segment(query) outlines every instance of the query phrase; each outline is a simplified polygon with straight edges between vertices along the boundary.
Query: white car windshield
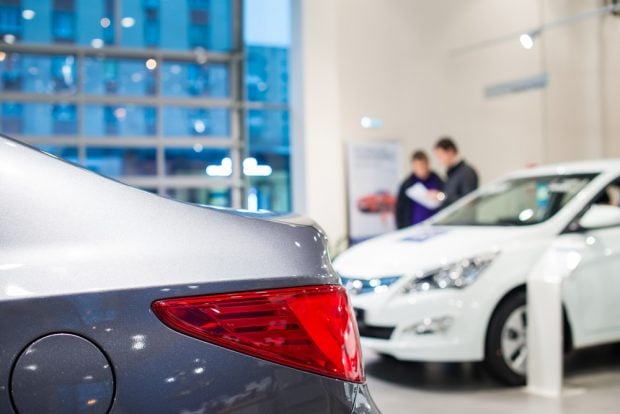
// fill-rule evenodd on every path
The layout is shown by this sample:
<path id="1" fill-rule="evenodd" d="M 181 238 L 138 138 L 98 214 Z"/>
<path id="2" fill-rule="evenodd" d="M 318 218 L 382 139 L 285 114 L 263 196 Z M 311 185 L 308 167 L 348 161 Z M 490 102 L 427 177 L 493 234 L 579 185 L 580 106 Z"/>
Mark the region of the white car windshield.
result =
<path id="1" fill-rule="evenodd" d="M 451 207 L 444 214 L 440 214 L 432 223 L 436 225 L 468 225 L 491 226 L 517 226 L 537 224 L 549 219 L 561 209 L 597 175 L 595 174 L 581 174 L 577 175 L 561 175 L 531 177 L 505 180 L 482 188 L 478 195 L 459 207 Z"/>

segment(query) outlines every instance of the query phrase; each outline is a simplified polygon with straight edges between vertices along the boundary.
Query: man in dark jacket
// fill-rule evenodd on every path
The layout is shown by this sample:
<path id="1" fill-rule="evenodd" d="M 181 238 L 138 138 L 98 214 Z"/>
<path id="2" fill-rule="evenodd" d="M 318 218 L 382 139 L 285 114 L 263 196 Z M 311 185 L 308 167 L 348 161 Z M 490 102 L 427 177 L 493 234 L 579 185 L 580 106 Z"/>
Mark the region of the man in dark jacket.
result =
<path id="1" fill-rule="evenodd" d="M 447 179 L 442 192 L 433 192 L 434 196 L 442 203 L 441 207 L 443 208 L 453 203 L 464 196 L 478 188 L 478 175 L 474 168 L 461 159 L 455 142 L 450 137 L 442 137 L 436 144 L 434 148 L 434 153 L 437 158 L 447 169 Z"/>
<path id="2" fill-rule="evenodd" d="M 404 228 L 423 221 L 432 216 L 438 210 L 428 206 L 433 204 L 430 194 L 426 194 L 430 190 L 441 191 L 443 183 L 437 174 L 430 170 L 428 156 L 422 151 L 415 151 L 412 157 L 412 174 L 401 184 L 398 194 L 396 206 L 396 224 L 398 229 Z M 423 197 L 429 197 L 430 203 L 420 203 L 411 198 L 411 189 L 415 193 Z"/>

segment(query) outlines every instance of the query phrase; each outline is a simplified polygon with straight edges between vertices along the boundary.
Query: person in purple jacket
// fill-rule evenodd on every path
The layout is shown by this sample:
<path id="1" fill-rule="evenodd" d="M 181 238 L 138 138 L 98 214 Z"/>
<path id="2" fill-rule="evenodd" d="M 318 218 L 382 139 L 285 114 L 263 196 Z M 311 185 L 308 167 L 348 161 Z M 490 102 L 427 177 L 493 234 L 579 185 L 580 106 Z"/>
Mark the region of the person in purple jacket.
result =
<path id="1" fill-rule="evenodd" d="M 401 185 L 398 194 L 395 213 L 396 219 L 396 224 L 398 229 L 404 228 L 421 222 L 427 219 L 436 213 L 438 209 L 432 209 L 415 201 L 407 194 L 409 190 L 417 184 L 421 184 L 428 190 L 433 190 L 442 191 L 444 183 L 438 175 L 430 169 L 429 160 L 427 155 L 424 151 L 418 150 L 412 154 L 412 173 Z"/>

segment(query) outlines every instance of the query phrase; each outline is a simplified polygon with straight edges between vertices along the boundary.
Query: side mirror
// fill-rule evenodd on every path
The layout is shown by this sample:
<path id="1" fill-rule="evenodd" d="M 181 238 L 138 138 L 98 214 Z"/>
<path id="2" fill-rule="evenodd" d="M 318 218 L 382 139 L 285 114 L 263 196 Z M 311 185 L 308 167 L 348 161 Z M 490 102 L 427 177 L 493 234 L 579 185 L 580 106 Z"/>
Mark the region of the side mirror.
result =
<path id="1" fill-rule="evenodd" d="M 579 226 L 584 230 L 615 226 L 620 226 L 620 207 L 618 207 L 607 205 L 601 205 L 593 204 L 579 221 Z"/>

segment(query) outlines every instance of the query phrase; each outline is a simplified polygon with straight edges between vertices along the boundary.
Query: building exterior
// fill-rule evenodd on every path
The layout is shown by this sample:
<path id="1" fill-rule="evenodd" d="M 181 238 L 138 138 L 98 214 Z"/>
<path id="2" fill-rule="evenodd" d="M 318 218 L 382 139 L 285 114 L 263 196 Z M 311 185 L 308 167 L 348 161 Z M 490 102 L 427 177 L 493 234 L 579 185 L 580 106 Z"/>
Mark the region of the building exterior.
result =
<path id="1" fill-rule="evenodd" d="M 0 131 L 100 173 L 153 192 L 189 201 L 221 206 L 263 208 L 290 211 L 287 49 L 243 45 L 243 4 L 242 0 L 5 0 L 0 3 Z M 248 157 L 259 166 L 271 166 L 270 174 L 255 175 L 256 169 L 242 167 Z M 230 160 L 231 167 L 222 174 L 209 175 L 206 167 L 222 165 Z"/>

